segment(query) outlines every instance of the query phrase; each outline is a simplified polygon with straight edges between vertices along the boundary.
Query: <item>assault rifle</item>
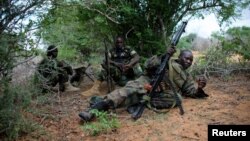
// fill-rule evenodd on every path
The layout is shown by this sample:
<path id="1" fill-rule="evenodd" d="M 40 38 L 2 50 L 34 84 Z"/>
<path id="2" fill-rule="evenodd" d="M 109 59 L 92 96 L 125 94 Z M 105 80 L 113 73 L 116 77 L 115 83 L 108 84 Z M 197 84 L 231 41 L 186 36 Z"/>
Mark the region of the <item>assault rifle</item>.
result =
<path id="1" fill-rule="evenodd" d="M 104 40 L 105 48 L 105 65 L 106 75 L 106 79 L 108 87 L 108 93 L 110 93 L 111 92 L 113 88 L 112 79 L 110 72 L 110 63 L 108 53 L 107 45 L 106 44 L 106 40 Z"/>
<path id="2" fill-rule="evenodd" d="M 169 54 L 166 53 L 164 56 L 164 60 L 161 63 L 160 67 L 158 68 L 155 76 L 154 79 L 152 79 L 151 83 L 150 83 L 152 87 L 151 91 L 148 94 L 148 96 L 151 98 L 154 94 L 156 90 L 159 86 L 160 82 L 165 78 L 166 78 L 165 73 L 168 66 L 168 62 L 170 57 Z M 187 24 L 187 22 L 183 22 L 180 28 L 174 36 L 171 41 L 171 46 L 174 47 L 176 46 L 179 41 L 180 38 L 183 32 L 185 32 L 185 28 Z M 137 109 L 136 109 L 134 113 L 132 113 L 132 118 L 136 120 L 136 119 L 140 118 L 145 108 L 148 101 L 144 100 L 142 100 L 139 105 Z M 170 85 L 170 88 L 173 90 L 177 106 L 178 106 L 180 110 L 180 114 L 183 115 L 184 113 L 184 111 L 181 102 L 180 98 L 179 98 L 175 89 L 173 86 L 172 81 L 171 82 L 168 78 L 166 79 Z"/>

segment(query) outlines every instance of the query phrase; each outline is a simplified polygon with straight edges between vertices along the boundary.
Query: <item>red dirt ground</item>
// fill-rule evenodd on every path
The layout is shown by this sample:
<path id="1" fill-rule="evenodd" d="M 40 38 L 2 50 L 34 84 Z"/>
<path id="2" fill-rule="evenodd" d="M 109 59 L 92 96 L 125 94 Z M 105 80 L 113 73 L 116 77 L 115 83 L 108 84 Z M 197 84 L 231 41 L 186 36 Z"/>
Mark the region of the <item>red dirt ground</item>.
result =
<path id="1" fill-rule="evenodd" d="M 142 117 L 138 121 L 133 121 L 128 113 L 122 111 L 124 110 L 119 110 L 117 114 L 121 123 L 121 127 L 116 130 L 109 133 L 98 135 L 100 136 L 91 136 L 84 132 L 81 127 L 84 123 L 79 120 L 78 113 L 88 106 L 87 98 L 81 97 L 81 92 L 57 94 L 56 96 L 51 96 L 53 103 L 42 107 L 46 112 L 43 113 L 48 115 L 36 116 L 35 119 L 38 123 L 42 124 L 45 131 L 44 134 L 34 132 L 34 133 L 24 136 L 18 139 L 20 141 L 34 140 L 49 141 L 97 141 L 149 141 L 182 141 L 199 140 L 203 141 L 207 140 L 207 128 L 208 124 L 214 124 L 218 125 L 223 124 L 250 124 L 250 116 L 249 112 L 250 106 L 250 74 L 238 75 L 229 77 L 227 81 L 217 77 L 211 77 L 208 82 L 207 86 L 205 90 L 210 96 L 206 99 L 198 99 L 184 98 L 183 105 L 185 111 L 185 115 L 180 115 L 178 108 L 171 109 L 167 114 L 158 114 L 148 110 L 146 110 Z M 92 84 L 85 85 L 82 91 L 84 91 L 90 88 Z"/>

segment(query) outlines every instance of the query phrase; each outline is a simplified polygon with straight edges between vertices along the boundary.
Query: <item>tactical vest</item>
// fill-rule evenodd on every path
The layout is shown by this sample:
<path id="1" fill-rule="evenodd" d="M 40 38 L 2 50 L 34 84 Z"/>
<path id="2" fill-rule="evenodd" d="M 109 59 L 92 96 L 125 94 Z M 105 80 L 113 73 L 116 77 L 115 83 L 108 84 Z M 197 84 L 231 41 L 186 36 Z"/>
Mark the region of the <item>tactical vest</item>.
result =
<path id="1" fill-rule="evenodd" d="M 127 63 L 131 60 L 132 57 L 130 53 L 131 53 L 131 49 L 129 48 L 124 47 L 123 49 L 112 48 L 110 51 L 111 55 L 111 60 L 113 60 L 113 61 L 126 64 Z"/>

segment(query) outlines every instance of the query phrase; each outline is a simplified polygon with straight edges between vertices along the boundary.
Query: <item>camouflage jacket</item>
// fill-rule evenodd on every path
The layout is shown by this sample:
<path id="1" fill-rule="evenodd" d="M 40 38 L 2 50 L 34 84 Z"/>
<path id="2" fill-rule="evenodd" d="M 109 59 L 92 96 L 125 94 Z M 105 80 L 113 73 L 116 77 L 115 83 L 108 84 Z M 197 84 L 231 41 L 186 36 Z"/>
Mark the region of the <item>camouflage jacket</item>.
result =
<path id="1" fill-rule="evenodd" d="M 189 73 L 185 70 L 183 68 L 180 64 L 176 62 L 178 60 L 174 59 L 170 59 L 169 62 L 169 68 L 167 71 L 166 69 L 165 78 L 167 77 L 172 81 L 174 86 L 173 86 L 180 95 L 191 97 L 205 97 L 207 96 L 202 89 L 197 89 L 195 86 L 194 80 L 193 79 L 190 73 Z M 147 72 L 147 75 L 152 75 L 152 76 L 148 76 L 151 78 L 153 76 L 150 72 L 151 71 L 152 72 L 152 67 L 154 70 L 158 67 L 159 67 L 161 60 L 161 56 L 152 56 L 145 64 L 145 68 L 150 70 Z M 170 88 L 169 84 L 163 79 L 163 82 L 161 86 L 163 89 L 164 93 L 168 94 L 173 95 L 173 91 Z"/>
<path id="2" fill-rule="evenodd" d="M 124 47 L 123 49 L 119 49 L 115 48 L 110 49 L 109 54 L 109 58 L 110 56 L 111 60 L 119 63 L 123 63 L 125 64 L 129 63 L 132 58 L 133 58 L 136 53 L 137 55 L 137 52 L 136 51 L 131 49 L 128 47 Z"/>
<path id="3" fill-rule="evenodd" d="M 197 97 L 207 97 L 208 95 L 201 89 L 197 89 L 194 82 L 193 78 L 190 73 L 189 73 L 185 70 L 183 68 L 180 64 L 176 62 L 176 59 L 170 59 L 169 62 L 169 69 L 167 70 L 165 75 L 172 81 L 174 86 L 173 86 L 180 95 L 190 97 L 196 98 Z M 165 80 L 164 83 L 164 93 L 173 94 L 173 92 L 170 88 L 168 83 Z"/>
<path id="4" fill-rule="evenodd" d="M 45 60 L 44 58 L 40 64 L 39 64 L 37 69 L 38 71 L 43 77 L 48 78 L 53 78 L 58 77 L 59 74 L 68 74 L 72 75 L 73 74 L 73 70 L 72 70 L 71 66 L 70 66 L 63 61 L 59 61 L 56 59 L 51 59 L 45 58 Z"/>

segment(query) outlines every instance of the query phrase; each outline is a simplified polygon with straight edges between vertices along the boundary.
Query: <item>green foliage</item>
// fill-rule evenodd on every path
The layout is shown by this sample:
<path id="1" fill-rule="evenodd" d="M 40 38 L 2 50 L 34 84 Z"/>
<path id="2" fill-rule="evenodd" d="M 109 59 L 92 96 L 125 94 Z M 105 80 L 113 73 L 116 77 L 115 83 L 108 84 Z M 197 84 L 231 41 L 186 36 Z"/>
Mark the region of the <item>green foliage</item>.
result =
<path id="1" fill-rule="evenodd" d="M 76 50 L 76 49 L 68 47 L 61 47 L 59 48 L 58 59 L 61 60 L 65 60 L 63 59 L 70 61 L 70 62 L 75 61 L 77 61 L 77 59 L 79 55 Z"/>
<path id="2" fill-rule="evenodd" d="M 246 27 L 244 26 L 242 27 L 234 27 L 229 29 L 224 33 L 215 33 L 213 34 L 213 38 L 220 41 L 222 48 L 222 49 L 228 53 L 233 54 L 238 54 L 244 57 L 243 58 L 243 59 L 248 60 L 250 59 L 250 40 L 249 42 L 250 34 L 250 27 Z"/>
<path id="3" fill-rule="evenodd" d="M 177 48 L 182 49 L 192 49 L 192 44 L 194 40 L 197 36 L 196 34 L 190 34 L 186 36 L 184 36 L 182 37 L 179 42 L 177 46 Z"/>
<path id="4" fill-rule="evenodd" d="M 222 48 L 216 47 L 210 47 L 205 54 L 199 57 L 195 58 L 194 64 L 193 65 L 191 69 L 193 70 L 191 72 L 195 75 L 199 75 L 204 74 L 205 76 L 209 75 L 209 72 L 217 72 L 222 74 L 226 72 L 223 71 L 223 69 L 228 67 L 229 63 L 230 63 L 229 60 L 228 54 L 224 51 L 223 52 Z"/>
<path id="5" fill-rule="evenodd" d="M 0 49 L 0 61 L 1 59 L 0 66 L 0 78 L 3 77 L 10 77 L 9 75 L 11 71 L 14 66 L 14 61 L 15 52 L 19 51 L 20 53 L 19 55 L 21 55 L 21 52 L 20 52 L 21 48 L 17 45 L 18 40 L 18 36 L 9 34 L 3 34 L 5 35 L 0 36 L 0 40 L 1 44 Z"/>
<path id="6" fill-rule="evenodd" d="M 249 41 L 250 35 L 250 27 L 246 27 L 242 26 L 244 27 L 237 27 L 228 29 L 225 35 L 229 37 L 227 39 L 226 37 L 222 44 L 224 49 L 228 51 L 230 51 L 234 53 L 242 55 L 244 59 L 250 60 L 250 39 Z"/>
<path id="7" fill-rule="evenodd" d="M 0 44 L 1 42 L 0 51 L 0 80 L 3 77 L 12 77 L 8 75 L 10 75 L 11 71 L 17 62 L 23 57 L 28 57 L 34 54 L 33 50 L 36 46 L 35 45 L 36 41 L 30 37 L 30 33 L 31 29 L 35 26 L 37 22 L 35 22 L 29 17 L 39 15 L 44 12 L 37 12 L 45 7 L 47 7 L 43 5 L 46 0 L 27 1 L 23 2 L 23 0 L 5 0 L 0 2 L 0 8 L 1 6 L 0 13 L 1 13 L 0 20 Z"/>
<path id="8" fill-rule="evenodd" d="M 106 25 L 106 21 L 105 17 L 99 15 L 91 11 L 82 8 L 82 5 L 75 3 L 68 2 L 70 3 L 59 2 L 61 6 L 54 6 L 49 12 L 42 22 L 42 27 L 40 31 L 43 38 L 50 44 L 55 44 L 64 48 L 73 48 L 80 53 L 81 57 L 88 58 L 91 54 L 91 52 L 98 52 L 101 47 L 103 46 L 102 43 L 105 38 L 104 33 L 110 32 Z"/>
<path id="9" fill-rule="evenodd" d="M 42 27 L 40 30 L 42 37 L 49 43 L 56 43 L 62 46 L 76 48 L 82 55 L 82 57 L 87 58 L 93 53 L 102 53 L 103 41 L 106 38 L 111 46 L 113 43 L 113 38 L 117 35 L 123 35 L 127 38 L 126 43 L 136 50 L 142 57 L 149 57 L 155 54 L 160 54 L 164 52 L 170 41 L 169 37 L 173 35 L 174 31 L 182 20 L 192 16 L 199 17 L 203 17 L 207 14 L 214 13 L 218 16 L 220 21 L 223 22 L 229 21 L 233 17 L 238 16 L 238 14 L 242 9 L 240 8 L 245 8 L 250 4 L 246 0 L 236 2 L 227 0 L 223 1 L 200 1 L 196 0 L 192 1 L 172 1 L 160 0 L 156 1 L 146 0 L 136 0 L 132 1 L 128 0 L 114 0 L 100 1 L 94 0 L 90 2 L 88 1 L 58 1 L 54 5 L 52 2 L 52 7 L 42 21 Z M 181 41 L 179 47 L 191 48 L 189 36 Z"/>
<path id="10" fill-rule="evenodd" d="M 93 136 L 94 136 L 98 135 L 102 133 L 106 133 L 111 131 L 117 128 L 119 128 L 120 124 L 116 116 L 114 115 L 108 115 L 107 112 L 101 112 L 95 109 L 89 111 L 95 115 L 97 120 L 94 122 L 90 122 L 83 125 L 83 129 L 89 134 Z"/>
<path id="11" fill-rule="evenodd" d="M 230 51 L 226 50 L 222 47 L 218 46 L 211 46 L 203 55 L 199 55 L 201 56 L 195 58 L 191 71 L 192 72 L 194 76 L 199 75 L 204 75 L 208 77 L 210 75 L 216 75 L 224 77 L 222 78 L 227 78 L 230 74 L 244 70 L 246 69 L 244 68 L 249 68 L 250 64 L 247 60 L 243 60 L 239 61 L 238 59 L 233 59 L 236 57 L 235 54 Z"/>
<path id="12" fill-rule="evenodd" d="M 0 135 L 4 137 L 9 140 L 14 139 L 15 139 L 24 133 L 28 133 L 34 130 L 34 125 L 31 120 L 26 119 L 23 115 L 24 110 L 28 107 L 31 101 L 32 93 L 27 89 L 16 86 L 16 87 L 5 85 L 5 86 L 2 92 L 3 92 L 0 96 Z"/>

